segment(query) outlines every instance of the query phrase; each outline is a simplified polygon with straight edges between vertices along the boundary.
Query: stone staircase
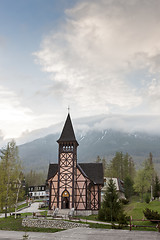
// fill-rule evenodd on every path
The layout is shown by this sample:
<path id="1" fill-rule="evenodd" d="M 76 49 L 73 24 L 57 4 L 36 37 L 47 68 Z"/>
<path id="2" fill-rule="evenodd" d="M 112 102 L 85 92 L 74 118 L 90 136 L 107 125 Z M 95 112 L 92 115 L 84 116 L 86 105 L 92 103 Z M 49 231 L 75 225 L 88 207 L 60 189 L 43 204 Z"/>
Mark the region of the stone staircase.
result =
<path id="1" fill-rule="evenodd" d="M 58 209 L 58 214 L 57 212 L 56 217 L 61 217 L 66 219 L 66 217 L 67 219 L 70 212 L 70 209 Z"/>
<path id="2" fill-rule="evenodd" d="M 56 208 L 52 213 L 55 218 L 57 218 L 55 217 L 59 218 L 67 219 L 74 216 L 74 208 L 70 209 L 60 209 Z"/>

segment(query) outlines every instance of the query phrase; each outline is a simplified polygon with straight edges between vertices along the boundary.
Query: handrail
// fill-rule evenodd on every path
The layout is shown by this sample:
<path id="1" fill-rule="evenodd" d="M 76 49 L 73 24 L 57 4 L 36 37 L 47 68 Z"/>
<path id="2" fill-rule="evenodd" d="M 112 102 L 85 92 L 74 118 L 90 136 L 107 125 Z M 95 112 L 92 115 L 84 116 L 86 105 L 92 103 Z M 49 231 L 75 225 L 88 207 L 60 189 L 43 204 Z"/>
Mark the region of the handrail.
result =
<path id="1" fill-rule="evenodd" d="M 154 220 L 150 219 L 149 220 L 147 219 L 132 219 L 132 217 L 130 217 L 130 232 L 132 229 L 132 227 L 153 227 L 158 229 L 158 232 L 160 232 L 160 220 L 156 220 L 152 219 Z M 157 222 L 159 223 L 155 226 L 148 226 L 142 225 L 144 226 L 140 225 L 136 225 L 132 224 L 133 221 L 138 221 L 136 222 L 140 221 L 143 222 L 144 221 L 148 221 Z"/>

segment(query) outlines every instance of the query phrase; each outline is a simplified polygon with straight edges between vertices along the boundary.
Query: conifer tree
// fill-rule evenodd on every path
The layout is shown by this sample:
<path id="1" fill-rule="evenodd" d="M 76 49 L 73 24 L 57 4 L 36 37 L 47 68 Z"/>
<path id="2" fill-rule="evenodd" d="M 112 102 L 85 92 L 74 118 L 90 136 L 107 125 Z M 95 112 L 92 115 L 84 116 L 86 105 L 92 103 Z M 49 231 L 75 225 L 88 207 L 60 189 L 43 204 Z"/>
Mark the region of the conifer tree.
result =
<path id="1" fill-rule="evenodd" d="M 153 191 L 153 195 L 154 199 L 160 197 L 160 184 L 158 176 L 156 175 L 154 180 Z"/>
<path id="2" fill-rule="evenodd" d="M 116 154 L 115 155 L 107 166 L 106 174 L 104 174 L 108 177 L 112 177 L 119 178 L 124 181 L 125 178 L 128 177 L 133 181 L 133 180 L 135 176 L 135 168 L 134 163 L 132 158 L 128 153 L 124 154 L 121 152 L 116 152 Z"/>

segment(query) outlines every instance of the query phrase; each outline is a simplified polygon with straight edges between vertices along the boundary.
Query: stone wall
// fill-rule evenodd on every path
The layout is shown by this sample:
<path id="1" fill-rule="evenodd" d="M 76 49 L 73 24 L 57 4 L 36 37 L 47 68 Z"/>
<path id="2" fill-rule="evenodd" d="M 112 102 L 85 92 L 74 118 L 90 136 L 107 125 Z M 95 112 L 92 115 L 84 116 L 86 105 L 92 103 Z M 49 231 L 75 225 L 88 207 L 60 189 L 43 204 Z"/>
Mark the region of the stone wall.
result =
<path id="1" fill-rule="evenodd" d="M 80 227 L 89 227 L 89 225 L 87 224 L 83 224 L 75 222 L 72 222 L 60 220 L 55 220 L 39 219 L 30 219 L 24 218 L 22 221 L 22 226 L 30 227 L 45 228 L 51 228 L 64 229 L 68 229 Z"/>
<path id="2" fill-rule="evenodd" d="M 75 216 L 89 216 L 93 214 L 97 215 L 98 213 L 98 211 L 96 210 L 75 210 L 74 213 Z"/>

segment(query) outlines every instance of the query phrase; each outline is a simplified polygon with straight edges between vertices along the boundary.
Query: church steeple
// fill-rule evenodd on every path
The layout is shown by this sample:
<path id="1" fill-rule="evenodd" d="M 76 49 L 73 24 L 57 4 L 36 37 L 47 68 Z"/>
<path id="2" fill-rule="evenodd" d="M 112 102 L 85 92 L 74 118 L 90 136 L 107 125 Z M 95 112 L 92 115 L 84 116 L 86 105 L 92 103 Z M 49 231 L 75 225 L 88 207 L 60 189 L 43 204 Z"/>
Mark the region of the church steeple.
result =
<path id="1" fill-rule="evenodd" d="M 57 142 L 59 143 L 66 142 L 76 142 L 78 146 L 78 143 L 76 139 L 72 124 L 69 112 L 65 123 L 60 137 Z"/>
<path id="2" fill-rule="evenodd" d="M 75 136 L 70 116 L 69 112 L 65 123 L 60 137 L 58 141 L 57 141 L 59 145 L 59 161 L 58 166 L 59 164 L 58 173 L 58 189 L 57 204 L 58 208 L 74 208 L 75 206 L 75 181 L 76 177 L 77 157 L 77 148 L 79 144 L 78 143 Z"/>

